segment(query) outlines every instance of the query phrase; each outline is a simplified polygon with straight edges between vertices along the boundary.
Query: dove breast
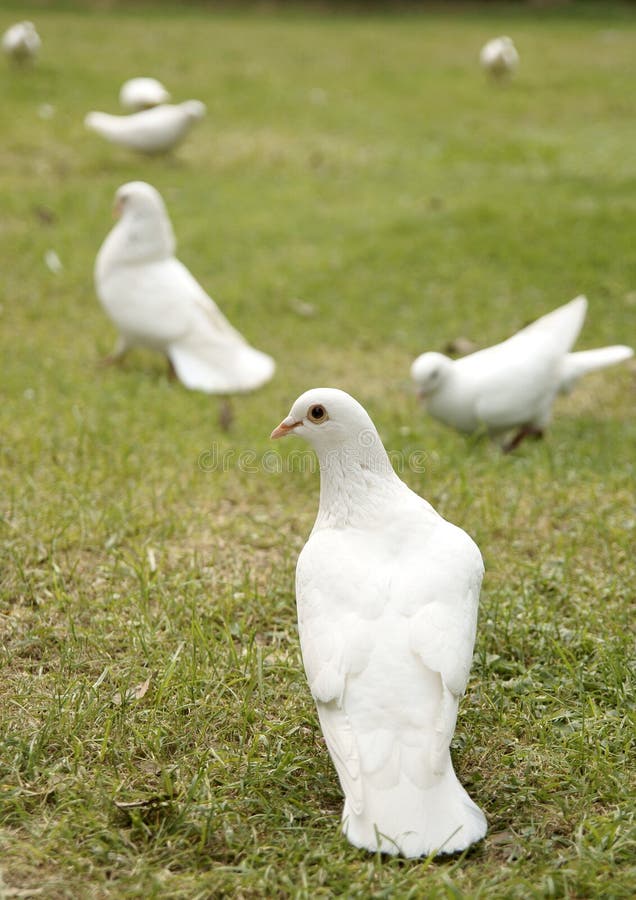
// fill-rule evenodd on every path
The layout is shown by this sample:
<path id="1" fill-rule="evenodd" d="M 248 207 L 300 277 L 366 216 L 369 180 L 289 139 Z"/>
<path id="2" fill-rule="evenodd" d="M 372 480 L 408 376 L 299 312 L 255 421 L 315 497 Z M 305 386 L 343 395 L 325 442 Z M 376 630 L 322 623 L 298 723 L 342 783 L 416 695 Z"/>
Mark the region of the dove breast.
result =
<path id="1" fill-rule="evenodd" d="M 114 267 L 103 279 L 98 276 L 98 296 L 105 310 L 121 333 L 133 343 L 162 351 L 170 344 L 180 339 L 193 328 L 204 325 L 204 311 L 199 305 L 202 297 L 207 299 L 205 293 L 186 267 L 176 257 L 148 262 L 142 265 Z"/>

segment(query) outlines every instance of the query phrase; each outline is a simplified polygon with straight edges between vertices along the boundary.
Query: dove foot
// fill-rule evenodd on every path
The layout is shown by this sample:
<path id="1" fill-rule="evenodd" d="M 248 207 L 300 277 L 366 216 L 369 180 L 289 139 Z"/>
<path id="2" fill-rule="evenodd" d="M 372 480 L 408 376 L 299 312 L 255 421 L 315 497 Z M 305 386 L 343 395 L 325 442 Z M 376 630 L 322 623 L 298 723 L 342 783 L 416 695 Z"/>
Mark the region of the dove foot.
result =
<path id="1" fill-rule="evenodd" d="M 101 367 L 105 367 L 117 364 L 123 360 L 125 353 L 118 353 L 115 351 L 102 358 L 98 361 L 97 365 Z"/>
<path id="2" fill-rule="evenodd" d="M 530 426 L 523 426 L 511 440 L 503 445 L 503 453 L 509 453 L 516 449 L 522 442 L 525 438 L 530 437 L 537 439 L 543 438 L 544 434 L 543 429 Z"/>
<path id="3" fill-rule="evenodd" d="M 129 350 L 129 346 L 125 340 L 121 337 L 119 337 L 112 352 L 105 357 L 98 361 L 98 365 L 102 367 L 109 366 L 121 362 Z"/>

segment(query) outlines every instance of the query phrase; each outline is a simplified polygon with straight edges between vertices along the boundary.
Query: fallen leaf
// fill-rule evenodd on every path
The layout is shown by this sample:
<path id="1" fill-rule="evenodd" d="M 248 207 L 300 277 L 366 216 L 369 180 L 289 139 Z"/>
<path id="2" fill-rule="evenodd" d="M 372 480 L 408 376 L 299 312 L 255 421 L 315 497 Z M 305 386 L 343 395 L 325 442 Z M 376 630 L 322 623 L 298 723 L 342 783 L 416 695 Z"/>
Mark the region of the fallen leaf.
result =
<path id="1" fill-rule="evenodd" d="M 113 696 L 112 701 L 117 705 L 121 705 L 124 699 L 127 701 L 134 700 L 138 700 L 144 697 L 148 690 L 152 676 L 152 673 L 145 681 L 135 686 L 128 689 L 123 696 L 120 692 L 116 692 Z"/>

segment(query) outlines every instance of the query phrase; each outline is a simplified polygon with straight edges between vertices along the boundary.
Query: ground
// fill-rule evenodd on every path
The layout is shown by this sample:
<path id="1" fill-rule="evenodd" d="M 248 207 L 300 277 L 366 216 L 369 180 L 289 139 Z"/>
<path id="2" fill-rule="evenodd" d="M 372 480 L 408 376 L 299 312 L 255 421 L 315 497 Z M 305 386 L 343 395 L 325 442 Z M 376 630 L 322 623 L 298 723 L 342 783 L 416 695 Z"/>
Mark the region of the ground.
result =
<path id="1" fill-rule="evenodd" d="M 425 13 L 216 12 L 196 7 L 87 11 L 4 4 L 0 29 L 29 13 L 44 39 L 41 59 L 30 69 L 2 68 L 0 191 L 2 232 L 0 453 L 2 459 L 0 637 L 0 897 L 360 897 L 632 897 L 635 880 L 633 802 L 633 652 L 635 369 L 630 363 L 592 377 L 558 404 L 547 437 L 505 457 L 487 440 L 467 439 L 426 417 L 409 384 L 410 361 L 461 336 L 487 346 L 581 292 L 591 301 L 579 348 L 636 340 L 636 266 L 634 262 L 636 14 L 628 7 L 584 4 L 551 11 L 466 8 Z M 351 848 L 338 832 L 341 796 L 303 675 L 295 623 L 293 566 L 317 511 L 318 474 L 289 457 L 303 449 L 297 438 L 271 444 L 268 435 L 303 390 L 320 384 L 346 388 L 368 408 L 405 481 L 476 539 L 487 563 L 474 663 L 452 748 L 458 774 L 489 819 L 488 838 L 463 858 L 408 862 L 375 858 Z M 234 422 L 223 431 L 219 399 L 189 392 L 168 378 L 162 358 L 137 350 L 119 369 L 97 367 L 116 337 L 96 298 L 91 273 L 118 185 L 147 179 L 164 194 L 178 238 L 180 256 L 249 341 L 277 358 L 277 376 L 264 390 L 233 400 Z M 90 108 L 116 112 L 121 81 L 143 73 L 161 78 L 176 98 L 205 100 L 208 114 L 173 157 L 146 160 L 105 144 L 81 124 Z M 489 84 L 476 64 L 480 45 L 501 32 L 513 35 L 522 59 L 517 77 L 508 84 Z M 64 267 L 51 272 L 44 260 L 53 249 Z"/>

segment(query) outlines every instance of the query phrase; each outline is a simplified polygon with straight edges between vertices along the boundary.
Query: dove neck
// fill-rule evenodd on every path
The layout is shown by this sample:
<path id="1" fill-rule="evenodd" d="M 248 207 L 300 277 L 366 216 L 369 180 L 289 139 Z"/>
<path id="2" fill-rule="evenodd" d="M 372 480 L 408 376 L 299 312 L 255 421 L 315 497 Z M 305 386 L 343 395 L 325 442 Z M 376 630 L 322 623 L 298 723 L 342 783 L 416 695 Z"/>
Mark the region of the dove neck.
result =
<path id="1" fill-rule="evenodd" d="M 107 270 L 113 265 L 154 261 L 172 256 L 175 250 L 175 240 L 170 221 L 165 217 L 132 217 L 128 219 L 122 219 L 109 234 L 100 253 L 101 266 Z"/>
<path id="2" fill-rule="evenodd" d="M 381 519 L 391 495 L 401 483 L 394 471 L 388 456 L 378 436 L 374 435 L 370 446 L 348 445 L 329 450 L 317 448 L 317 452 L 320 469 L 320 502 L 315 528 L 355 526 L 359 524 L 366 526 L 376 518 Z"/>

